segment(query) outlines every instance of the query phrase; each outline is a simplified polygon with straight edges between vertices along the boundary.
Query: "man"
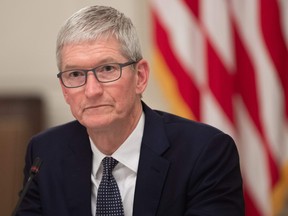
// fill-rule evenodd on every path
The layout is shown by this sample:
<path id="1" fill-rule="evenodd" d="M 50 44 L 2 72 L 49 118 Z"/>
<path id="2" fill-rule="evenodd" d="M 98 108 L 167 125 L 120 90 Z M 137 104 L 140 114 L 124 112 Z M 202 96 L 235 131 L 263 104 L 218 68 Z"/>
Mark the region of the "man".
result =
<path id="1" fill-rule="evenodd" d="M 213 127 L 181 118 L 168 113 L 152 110 L 140 99 L 147 85 L 149 74 L 149 67 L 147 61 L 143 59 L 135 29 L 129 18 L 113 8 L 101 6 L 90 6 L 77 12 L 69 18 L 60 31 L 57 42 L 58 75 L 64 96 L 76 121 L 50 129 L 33 137 L 28 147 L 26 159 L 25 174 L 26 182 L 32 162 L 39 156 L 43 162 L 40 172 L 35 178 L 18 211 L 18 215 L 80 216 L 91 215 L 121 215 L 148 216 L 157 215 L 161 216 L 200 215 L 244 215 L 244 206 L 238 154 L 234 141 L 227 135 Z M 106 168 L 106 164 L 112 164 L 116 167 Z M 113 190 L 113 195 L 109 194 L 107 190 Z M 108 212 L 111 207 L 116 213 Z M 109 202 L 110 207 L 104 206 Z"/>

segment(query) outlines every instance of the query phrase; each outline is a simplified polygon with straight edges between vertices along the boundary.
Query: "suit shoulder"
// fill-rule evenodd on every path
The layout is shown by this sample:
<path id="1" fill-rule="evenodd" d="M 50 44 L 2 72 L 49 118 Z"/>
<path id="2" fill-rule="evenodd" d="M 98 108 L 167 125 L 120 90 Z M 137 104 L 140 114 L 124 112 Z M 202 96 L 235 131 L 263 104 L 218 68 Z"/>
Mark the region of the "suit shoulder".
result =
<path id="1" fill-rule="evenodd" d="M 74 134 L 74 135 L 77 134 L 82 131 L 83 132 L 87 130 L 77 121 L 72 121 L 61 125 L 55 126 L 45 130 L 37 134 L 32 137 L 32 140 L 40 140 L 38 141 L 45 140 L 51 141 L 54 139 L 58 139 L 70 137 Z"/>
<path id="2" fill-rule="evenodd" d="M 207 133 L 216 134 L 223 133 L 221 130 L 211 125 L 201 122 L 196 121 L 181 117 L 180 116 L 165 112 L 161 111 L 155 110 L 160 116 L 162 116 L 164 123 L 167 126 L 165 127 L 171 128 L 176 130 L 178 128 L 179 131 L 183 130 L 185 131 L 186 130 L 190 131 L 191 134 L 192 130 L 196 133 L 197 132 L 199 133 L 203 132 Z"/>
<path id="3" fill-rule="evenodd" d="M 237 152 L 236 144 L 231 136 L 225 133 L 219 129 L 208 124 L 203 123 L 183 118 L 169 113 L 161 112 L 157 111 L 163 118 L 166 135 L 168 138 L 171 149 L 173 149 L 179 152 L 183 152 L 183 155 L 188 154 L 192 152 L 196 159 L 198 157 L 197 154 L 201 155 L 200 154 L 208 149 L 213 149 L 220 152 L 229 149 L 233 152 Z M 189 155 L 186 156 L 189 157 Z"/>
<path id="4" fill-rule="evenodd" d="M 235 147 L 236 145 L 232 137 L 219 129 L 215 127 L 208 124 L 203 123 L 191 120 L 169 113 L 165 112 L 157 111 L 158 114 L 162 116 L 167 137 L 170 141 L 170 145 L 183 146 L 181 145 L 189 146 L 195 150 L 194 147 L 198 149 L 204 148 L 212 143 L 220 147 L 221 146 L 223 147 L 227 145 Z M 218 144 L 223 143 L 220 145 Z"/>

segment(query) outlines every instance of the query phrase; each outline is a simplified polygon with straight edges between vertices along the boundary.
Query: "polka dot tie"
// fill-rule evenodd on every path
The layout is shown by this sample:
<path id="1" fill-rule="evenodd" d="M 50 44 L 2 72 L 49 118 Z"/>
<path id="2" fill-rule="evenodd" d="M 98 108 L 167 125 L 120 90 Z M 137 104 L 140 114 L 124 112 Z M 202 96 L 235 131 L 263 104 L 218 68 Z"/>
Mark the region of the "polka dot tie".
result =
<path id="1" fill-rule="evenodd" d="M 103 172 L 103 176 L 98 189 L 97 201 L 96 212 L 96 216 L 124 216 L 124 212 L 121 197 L 117 183 L 112 174 L 112 171 L 116 165 L 117 165 L 118 161 L 111 157 L 106 157 L 102 160 L 103 168 L 104 166 Z"/>

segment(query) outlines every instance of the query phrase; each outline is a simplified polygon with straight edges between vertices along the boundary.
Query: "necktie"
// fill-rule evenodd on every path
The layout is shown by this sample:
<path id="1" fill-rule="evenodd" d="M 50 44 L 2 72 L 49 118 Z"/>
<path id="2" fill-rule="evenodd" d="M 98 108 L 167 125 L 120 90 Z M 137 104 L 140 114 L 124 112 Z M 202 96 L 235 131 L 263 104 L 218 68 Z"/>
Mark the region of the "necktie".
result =
<path id="1" fill-rule="evenodd" d="M 96 216 L 124 216 L 124 212 L 121 197 L 117 183 L 112 174 L 112 171 L 116 165 L 117 165 L 118 161 L 111 157 L 106 157 L 102 160 L 103 168 L 104 166 L 102 179 L 101 181 L 98 190 L 97 201 L 96 212 Z"/>

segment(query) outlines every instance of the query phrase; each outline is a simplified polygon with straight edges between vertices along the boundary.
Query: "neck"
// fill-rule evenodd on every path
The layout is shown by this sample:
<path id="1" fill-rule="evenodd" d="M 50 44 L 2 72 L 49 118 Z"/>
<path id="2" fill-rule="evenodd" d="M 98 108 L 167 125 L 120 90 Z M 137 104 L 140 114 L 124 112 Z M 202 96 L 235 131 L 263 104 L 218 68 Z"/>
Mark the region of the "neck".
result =
<path id="1" fill-rule="evenodd" d="M 132 113 L 131 113 L 129 117 L 121 121 L 119 121 L 107 129 L 99 131 L 100 130 L 87 129 L 89 135 L 96 146 L 103 154 L 107 155 L 111 155 L 120 147 L 133 131 L 136 127 L 141 116 L 142 112 L 142 106 L 140 103 L 140 107 L 134 110 L 136 111 Z"/>

